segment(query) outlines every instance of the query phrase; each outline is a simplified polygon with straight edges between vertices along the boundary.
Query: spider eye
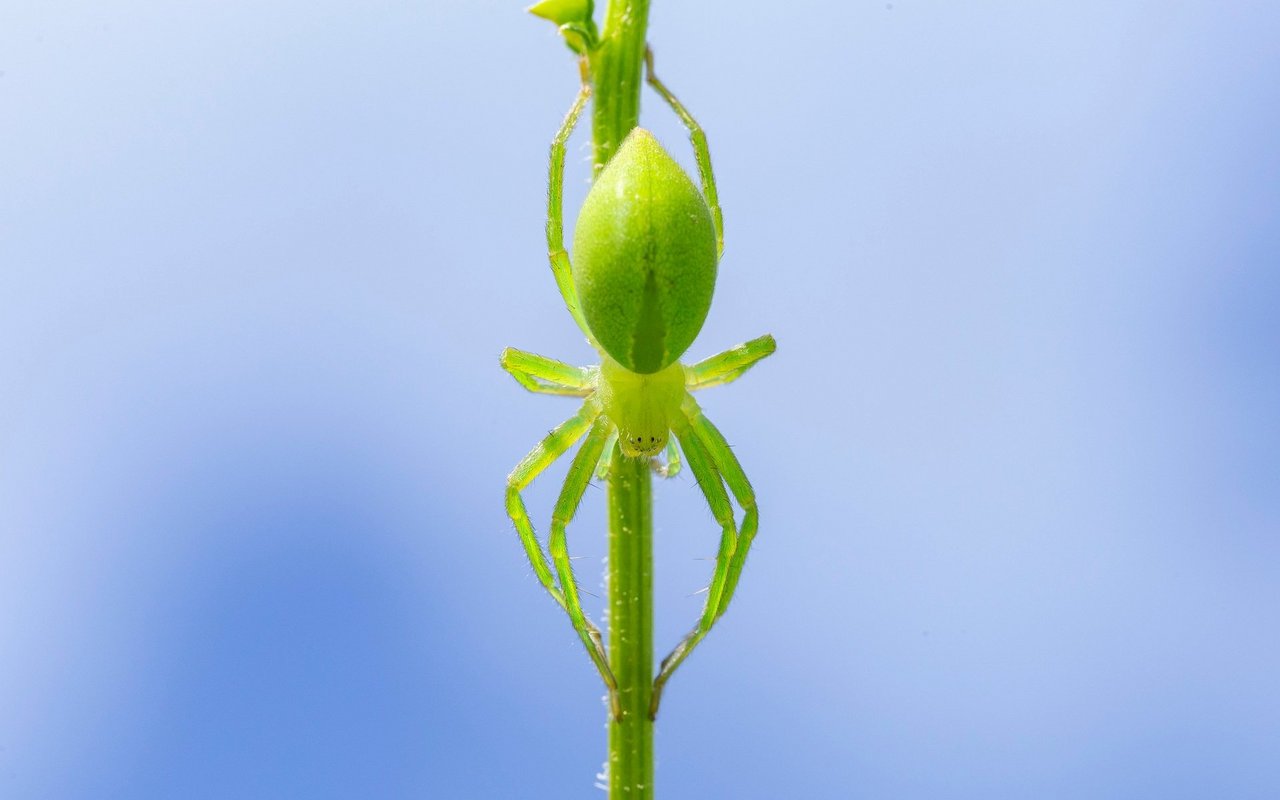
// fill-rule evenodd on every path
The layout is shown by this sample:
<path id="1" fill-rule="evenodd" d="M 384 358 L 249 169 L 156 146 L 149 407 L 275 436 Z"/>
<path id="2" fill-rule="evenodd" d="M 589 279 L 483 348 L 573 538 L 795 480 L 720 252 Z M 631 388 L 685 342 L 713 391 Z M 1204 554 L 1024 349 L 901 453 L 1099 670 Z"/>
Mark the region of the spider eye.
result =
<path id="1" fill-rule="evenodd" d="M 664 433 L 652 434 L 635 434 L 631 431 L 621 431 L 620 436 L 620 441 L 623 445 L 624 452 L 629 456 L 636 457 L 657 455 L 665 445 L 667 440 Z"/>

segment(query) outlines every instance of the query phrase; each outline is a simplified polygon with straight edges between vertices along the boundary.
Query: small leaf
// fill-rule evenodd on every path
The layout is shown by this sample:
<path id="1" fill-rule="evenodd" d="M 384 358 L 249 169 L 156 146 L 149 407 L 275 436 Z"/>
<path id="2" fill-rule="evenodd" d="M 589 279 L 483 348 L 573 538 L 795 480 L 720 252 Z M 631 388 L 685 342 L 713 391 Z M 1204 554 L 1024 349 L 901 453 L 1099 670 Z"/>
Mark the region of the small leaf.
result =
<path id="1" fill-rule="evenodd" d="M 593 18 L 593 0 L 541 0 L 528 8 L 527 12 L 556 24 L 570 49 L 580 54 L 585 54 L 597 45 L 598 33 Z"/>
<path id="2" fill-rule="evenodd" d="M 593 11 L 593 0 L 542 0 L 527 8 L 527 12 L 548 20 L 558 25 L 587 22 L 591 20 Z"/>

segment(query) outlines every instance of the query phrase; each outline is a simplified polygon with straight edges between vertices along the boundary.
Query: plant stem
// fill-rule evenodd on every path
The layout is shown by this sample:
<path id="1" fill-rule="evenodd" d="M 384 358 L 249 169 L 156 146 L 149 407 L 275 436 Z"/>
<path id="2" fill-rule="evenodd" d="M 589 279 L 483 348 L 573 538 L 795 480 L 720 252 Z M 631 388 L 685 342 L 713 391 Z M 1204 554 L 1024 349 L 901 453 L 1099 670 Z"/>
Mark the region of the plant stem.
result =
<path id="1" fill-rule="evenodd" d="M 652 686 L 652 505 L 650 467 L 646 459 L 627 458 L 616 448 L 612 458 L 608 490 L 609 522 L 609 554 L 608 569 L 610 666 L 617 680 L 623 715 L 622 720 L 609 723 L 609 798 L 653 798 L 653 722 L 648 715 Z"/>
<path id="2" fill-rule="evenodd" d="M 642 84 L 641 66 L 645 49 L 649 1 L 645 0 L 610 0 L 599 45 L 591 54 L 590 61 L 594 92 L 593 111 L 593 162 L 596 175 L 601 170 L 630 130 L 638 125 L 640 88 Z"/>
<path id="3" fill-rule="evenodd" d="M 609 722 L 609 797 L 613 800 L 648 800 L 653 798 L 653 721 L 648 717 L 653 675 L 652 614 L 652 502 L 649 460 L 628 458 L 615 448 L 609 474 L 609 555 L 607 577 L 609 613 L 609 664 L 618 684 L 623 718 Z M 630 131 L 638 124 L 642 67 L 648 17 L 649 0 L 610 0 L 598 47 L 589 56 L 594 91 L 592 128 L 594 174 L 598 174 Z"/>

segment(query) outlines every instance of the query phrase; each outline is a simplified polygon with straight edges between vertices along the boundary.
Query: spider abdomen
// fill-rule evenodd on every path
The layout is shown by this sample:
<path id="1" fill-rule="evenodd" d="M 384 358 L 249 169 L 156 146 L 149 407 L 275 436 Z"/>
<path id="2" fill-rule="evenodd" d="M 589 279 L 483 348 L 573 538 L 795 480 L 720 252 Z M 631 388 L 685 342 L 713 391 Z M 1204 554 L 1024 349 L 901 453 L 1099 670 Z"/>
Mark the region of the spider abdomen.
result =
<path id="1" fill-rule="evenodd" d="M 588 327 L 609 356 L 632 372 L 649 375 L 673 364 L 692 343 L 703 324 L 712 299 L 717 267 L 717 243 L 711 212 L 694 183 L 648 131 L 634 128 L 596 180 L 584 203 L 574 232 L 573 277 Z"/>

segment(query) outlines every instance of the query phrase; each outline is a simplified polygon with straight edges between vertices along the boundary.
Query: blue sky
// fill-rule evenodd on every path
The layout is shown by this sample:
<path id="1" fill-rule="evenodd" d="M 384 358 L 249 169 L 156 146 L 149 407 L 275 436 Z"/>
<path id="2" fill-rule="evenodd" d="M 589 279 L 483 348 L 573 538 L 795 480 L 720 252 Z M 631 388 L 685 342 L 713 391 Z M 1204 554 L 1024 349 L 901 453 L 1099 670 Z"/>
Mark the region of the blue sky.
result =
<path id="1" fill-rule="evenodd" d="M 701 398 L 753 477 L 763 527 L 732 611 L 670 685 L 657 736 L 662 798 L 1268 798 L 1280 794 L 1280 322 L 1280 13 L 1272 3 L 810 3 L 787 12 L 719 2 L 654 3 L 651 34 L 661 73 L 708 129 L 726 217 L 726 246 L 714 306 L 691 358 L 772 331 L 780 350 L 745 379 Z M 574 94 L 575 69 L 551 28 L 505 3 L 235 3 L 15 3 L 0 9 L 0 654 L 0 795 L 7 798 L 592 797 L 605 746 L 600 690 L 567 622 L 537 586 L 500 505 L 505 473 L 572 403 L 524 394 L 496 365 L 507 344 L 585 364 L 593 358 L 555 294 L 542 243 L 547 143 Z M 657 633 L 664 651 L 696 618 L 717 530 L 687 476 L 657 487 Z M 604 546 L 603 492 L 591 490 L 570 536 L 584 588 L 597 590 Z M 647 95 L 643 121 L 690 167 L 680 124 Z M 569 209 L 587 189 L 587 138 L 571 142 Z M 532 487 L 530 507 L 543 527 L 564 465 Z"/>

